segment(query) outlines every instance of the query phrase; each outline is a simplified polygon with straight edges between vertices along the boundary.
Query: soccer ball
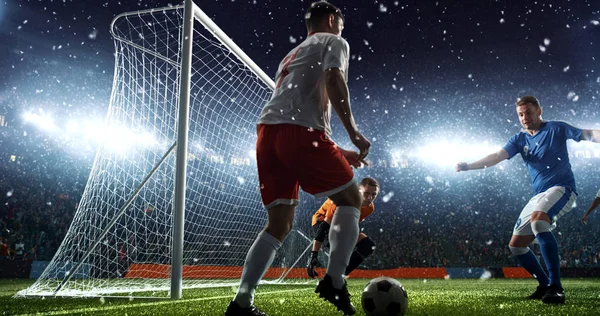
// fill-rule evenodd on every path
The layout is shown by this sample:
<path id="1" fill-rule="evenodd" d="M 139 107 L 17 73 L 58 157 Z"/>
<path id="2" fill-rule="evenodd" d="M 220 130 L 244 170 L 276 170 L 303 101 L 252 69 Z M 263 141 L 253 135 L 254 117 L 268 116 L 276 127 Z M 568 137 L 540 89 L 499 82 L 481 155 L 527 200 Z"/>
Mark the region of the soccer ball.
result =
<path id="1" fill-rule="evenodd" d="M 379 277 L 370 281 L 363 290 L 362 297 L 362 305 L 366 315 L 371 316 L 403 315 L 406 313 L 408 305 L 408 298 L 407 293 L 402 284 L 396 280 L 388 277 Z"/>

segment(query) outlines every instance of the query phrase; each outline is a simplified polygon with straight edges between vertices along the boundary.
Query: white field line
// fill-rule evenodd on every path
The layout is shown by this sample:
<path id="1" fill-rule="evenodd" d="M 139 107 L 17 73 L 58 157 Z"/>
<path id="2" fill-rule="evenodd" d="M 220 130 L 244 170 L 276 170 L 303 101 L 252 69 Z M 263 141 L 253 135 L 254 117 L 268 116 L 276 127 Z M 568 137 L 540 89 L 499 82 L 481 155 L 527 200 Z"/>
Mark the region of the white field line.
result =
<path id="1" fill-rule="evenodd" d="M 64 311 L 50 311 L 31 314 L 16 314 L 21 316 L 30 315 L 66 315 L 74 313 L 81 313 L 97 311 L 103 311 L 123 309 L 150 306 L 156 306 L 174 304 L 185 302 L 190 302 L 212 300 L 227 298 L 231 298 L 234 296 L 230 294 L 230 295 L 197 298 L 177 300 L 169 300 L 167 299 L 163 301 L 127 305 L 127 304 L 112 306 L 87 308 Z M 277 291 L 263 292 L 257 291 L 255 295 L 263 295 L 308 290 L 314 290 L 314 287 L 308 287 L 310 288 Z M 534 278 L 531 282 L 499 282 L 495 282 L 496 284 L 507 285 L 536 285 Z M 566 282 L 567 287 L 588 285 L 593 282 L 570 282 Z M 439 283 L 451 281 L 450 280 L 436 279 L 426 279 L 429 281 L 440 281 Z M 481 280 L 473 279 L 473 281 L 478 281 L 482 283 L 487 283 L 487 280 Z M 133 297 L 133 301 L 136 301 L 135 297 Z M 144 299 L 136 299 L 140 301 Z M 494 283 L 493 281 L 489 283 Z"/>
<path id="2" fill-rule="evenodd" d="M 168 300 L 156 302 L 149 302 L 138 304 L 126 304 L 113 306 L 99 307 L 76 309 L 71 310 L 53 311 L 49 311 L 41 313 L 31 314 L 18 314 L 21 315 L 65 315 L 75 313 L 82 313 L 98 311 L 118 310 L 122 309 L 164 305 L 175 304 L 179 304 L 183 302 L 190 302 L 201 301 L 214 300 L 226 298 L 233 298 L 233 294 L 220 296 L 206 297 L 189 299 L 173 300 Z M 315 290 L 311 286 L 310 288 L 300 289 L 285 290 L 265 292 L 256 292 L 255 296 L 256 295 L 265 295 L 289 292 L 293 292 L 305 290 Z M 135 298 L 132 300 L 135 301 Z"/>

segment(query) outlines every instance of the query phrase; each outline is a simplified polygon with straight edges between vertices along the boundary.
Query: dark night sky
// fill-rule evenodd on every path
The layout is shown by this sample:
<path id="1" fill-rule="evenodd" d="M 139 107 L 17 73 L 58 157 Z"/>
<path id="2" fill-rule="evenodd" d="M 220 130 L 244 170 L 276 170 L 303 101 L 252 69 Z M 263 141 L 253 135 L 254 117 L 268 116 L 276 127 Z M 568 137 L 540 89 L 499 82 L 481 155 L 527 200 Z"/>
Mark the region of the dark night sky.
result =
<path id="1" fill-rule="evenodd" d="M 520 128 L 512 105 L 520 95 L 533 94 L 542 101 L 545 119 L 561 119 L 583 128 L 600 128 L 598 99 L 600 88 L 599 48 L 600 32 L 600 2 L 591 1 L 379 1 L 333 1 L 342 8 L 347 20 L 343 35 L 349 42 L 351 50 L 349 85 L 358 125 L 373 142 L 372 158 L 384 157 L 392 151 L 421 145 L 427 140 L 443 136 L 465 141 L 486 141 L 500 146 Z M 33 128 L 23 124 L 22 113 L 41 108 L 61 119 L 104 118 L 109 101 L 113 78 L 114 46 L 109 31 L 110 22 L 118 13 L 179 4 L 167 1 L 13 1 L 0 4 L 0 38 L 2 83 L 0 89 L 0 115 L 5 115 L 8 123 L 17 128 Z M 196 2 L 268 75 L 273 76 L 282 57 L 307 35 L 302 17 L 310 1 L 206 0 Z M 345 136 L 334 119 L 334 138 L 343 140 Z"/>
<path id="2" fill-rule="evenodd" d="M 600 78 L 598 71 L 599 3 L 591 1 L 362 1 L 334 3 L 341 6 L 347 18 L 344 34 L 351 46 L 350 89 L 358 108 L 372 107 L 383 108 L 409 117 L 415 114 L 410 109 L 427 108 L 442 115 L 460 109 L 470 113 L 480 102 L 493 102 L 487 109 L 503 106 L 525 93 L 537 95 L 546 106 L 550 105 L 584 111 L 595 107 Z M 103 112 L 109 97 L 112 79 L 114 46 L 108 30 L 110 22 L 116 14 L 128 11 L 178 4 L 170 1 L 93 1 L 46 1 L 4 1 L 0 8 L 0 35 L 3 58 L 0 65 L 3 76 L 0 99 L 4 108 L 23 110 L 37 102 L 70 106 L 99 114 Z M 198 5 L 258 63 L 272 77 L 280 59 L 307 34 L 301 17 L 309 1 L 239 1 L 198 1 Z M 566 99 L 570 91 L 578 94 L 577 102 Z M 401 113 L 395 107 L 404 103 L 409 109 Z M 72 94 L 66 95 L 61 88 L 67 88 Z M 502 108 L 502 116 L 511 115 Z"/>

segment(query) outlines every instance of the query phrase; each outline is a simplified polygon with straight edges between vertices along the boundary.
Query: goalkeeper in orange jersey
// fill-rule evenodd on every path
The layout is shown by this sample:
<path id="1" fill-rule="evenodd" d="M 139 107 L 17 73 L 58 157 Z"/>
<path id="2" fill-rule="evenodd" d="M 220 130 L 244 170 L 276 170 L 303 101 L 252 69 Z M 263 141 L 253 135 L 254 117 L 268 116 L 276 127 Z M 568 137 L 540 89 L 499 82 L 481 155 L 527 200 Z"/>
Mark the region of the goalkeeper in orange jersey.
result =
<path id="1" fill-rule="evenodd" d="M 312 252 L 307 267 L 307 275 L 312 278 L 319 276 L 314 267 L 322 266 L 318 260 L 318 253 L 322 246 L 324 241 L 328 236 L 332 219 L 337 207 L 331 199 L 327 199 L 321 207 L 312 217 L 312 227 L 316 234 L 313 244 Z M 363 198 L 360 214 L 359 223 L 374 212 L 374 202 L 379 192 L 379 183 L 373 178 L 367 177 L 362 179 L 359 186 L 359 190 Z M 351 255 L 349 263 L 345 271 L 344 275 L 348 275 L 362 263 L 365 258 L 372 254 L 375 248 L 375 243 L 365 234 L 360 232 L 355 248 Z"/>

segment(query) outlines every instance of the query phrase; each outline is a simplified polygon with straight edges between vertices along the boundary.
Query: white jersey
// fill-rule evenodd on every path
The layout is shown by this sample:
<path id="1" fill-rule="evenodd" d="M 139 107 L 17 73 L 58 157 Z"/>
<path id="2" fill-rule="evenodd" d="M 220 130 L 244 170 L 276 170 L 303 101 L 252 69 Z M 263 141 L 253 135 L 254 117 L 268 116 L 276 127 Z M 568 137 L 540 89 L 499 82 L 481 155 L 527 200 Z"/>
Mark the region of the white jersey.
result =
<path id="1" fill-rule="evenodd" d="M 331 129 L 330 124 L 331 108 L 325 85 L 323 81 L 325 71 L 331 68 L 339 68 L 344 74 L 346 81 L 349 61 L 349 46 L 346 40 L 336 35 L 329 33 L 316 33 L 311 35 L 294 49 L 290 51 L 280 64 L 276 76 L 276 87 L 271 98 L 265 105 L 260 115 L 259 124 L 293 124 L 324 131 L 327 137 L 331 138 Z"/>
<path id="2" fill-rule="evenodd" d="M 596 197 L 600 198 L 600 190 L 599 190 L 596 196 Z"/>

